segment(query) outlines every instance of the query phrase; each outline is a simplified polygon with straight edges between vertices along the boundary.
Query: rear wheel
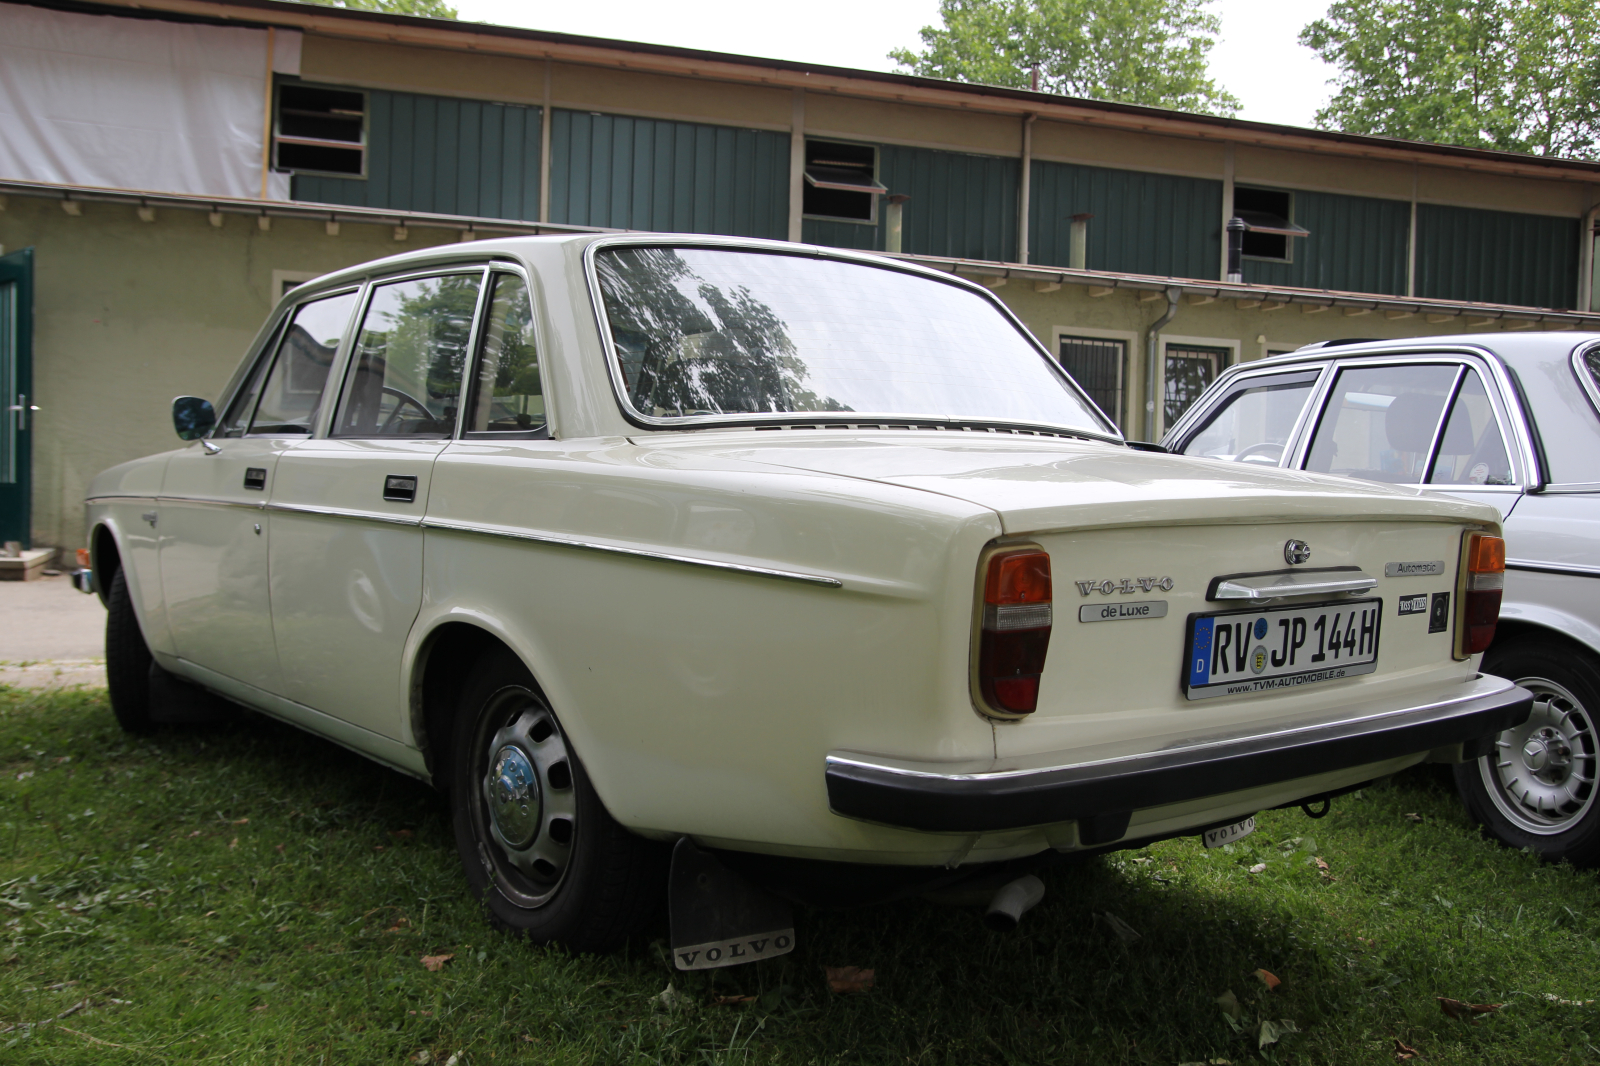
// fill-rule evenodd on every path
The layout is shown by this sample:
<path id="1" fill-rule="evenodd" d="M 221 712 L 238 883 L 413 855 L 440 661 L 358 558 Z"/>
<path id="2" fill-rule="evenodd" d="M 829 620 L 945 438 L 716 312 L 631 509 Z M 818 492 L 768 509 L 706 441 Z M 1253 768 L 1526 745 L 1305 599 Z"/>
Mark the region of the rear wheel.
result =
<path id="1" fill-rule="evenodd" d="M 1528 721 L 1497 736 L 1493 753 L 1455 768 L 1456 782 L 1469 811 L 1494 838 L 1511 847 L 1531 849 L 1546 860 L 1584 866 L 1600 865 L 1600 805 L 1596 771 L 1600 768 L 1600 735 L 1595 716 L 1600 713 L 1600 663 L 1588 652 L 1562 642 L 1525 638 L 1492 647 L 1485 655 L 1483 671 L 1510 679 L 1533 693 L 1535 701 Z"/>
<path id="2" fill-rule="evenodd" d="M 664 896 L 667 847 L 630 834 L 607 813 L 560 725 L 525 666 L 508 650 L 488 652 L 468 675 L 472 679 L 458 702 L 451 755 L 450 798 L 458 851 L 470 885 L 495 924 L 539 943 L 558 942 L 576 951 L 601 952 L 616 949 L 651 918 Z"/>
<path id="3" fill-rule="evenodd" d="M 133 607 L 124 569 L 118 568 L 107 595 L 107 615 L 105 645 L 108 690 L 114 716 L 125 731 L 146 735 L 154 730 L 155 724 L 151 716 L 150 686 L 149 682 L 152 658 Z"/>

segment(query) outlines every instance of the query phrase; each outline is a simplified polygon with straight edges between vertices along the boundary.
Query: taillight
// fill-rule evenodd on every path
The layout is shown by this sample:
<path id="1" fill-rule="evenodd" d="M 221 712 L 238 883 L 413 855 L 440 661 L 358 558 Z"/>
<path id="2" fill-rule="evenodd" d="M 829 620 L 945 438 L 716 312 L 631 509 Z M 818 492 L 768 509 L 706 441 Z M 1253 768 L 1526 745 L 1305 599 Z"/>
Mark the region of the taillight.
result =
<path id="1" fill-rule="evenodd" d="M 978 662 L 979 692 L 988 709 L 1008 716 L 1034 712 L 1052 626 L 1052 580 L 1048 553 L 1035 548 L 1000 552 L 990 557 L 984 583 L 983 613 Z"/>
<path id="2" fill-rule="evenodd" d="M 1457 620 L 1457 635 L 1458 655 L 1464 658 L 1487 650 L 1494 637 L 1502 600 L 1505 572 L 1505 546 L 1502 538 L 1470 532 L 1466 537 L 1463 564 L 1464 575 Z"/>

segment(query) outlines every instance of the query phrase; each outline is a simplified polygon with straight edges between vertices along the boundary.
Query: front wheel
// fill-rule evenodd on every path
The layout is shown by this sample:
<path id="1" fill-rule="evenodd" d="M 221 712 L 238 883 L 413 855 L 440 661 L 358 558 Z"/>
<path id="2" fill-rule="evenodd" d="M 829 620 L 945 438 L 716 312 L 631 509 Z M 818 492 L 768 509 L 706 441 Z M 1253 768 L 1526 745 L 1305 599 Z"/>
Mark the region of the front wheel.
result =
<path id="1" fill-rule="evenodd" d="M 114 716 L 125 731 L 136 734 L 148 734 L 156 728 L 151 714 L 150 683 L 152 657 L 135 612 L 124 569 L 118 568 L 107 593 L 107 616 L 105 636 L 106 667 L 109 697 Z"/>
<path id="2" fill-rule="evenodd" d="M 480 659 L 458 704 L 451 753 L 450 797 L 457 848 L 472 891 L 481 899 L 493 924 L 540 943 L 559 942 L 576 952 L 614 951 L 653 916 L 664 896 L 667 848 L 628 832 L 607 813 L 556 717 L 521 660 L 507 650 L 495 650 Z"/>
<path id="3" fill-rule="evenodd" d="M 1470 814 L 1496 839 L 1507 846 L 1530 849 L 1550 862 L 1568 861 L 1578 866 L 1600 866 L 1600 804 L 1597 800 L 1597 770 L 1600 766 L 1600 733 L 1595 720 L 1600 711 L 1600 665 L 1592 654 L 1561 642 L 1522 638 L 1491 647 L 1484 657 L 1483 672 L 1511 679 L 1535 695 L 1529 720 L 1498 735 L 1492 754 L 1455 766 L 1456 783 Z"/>

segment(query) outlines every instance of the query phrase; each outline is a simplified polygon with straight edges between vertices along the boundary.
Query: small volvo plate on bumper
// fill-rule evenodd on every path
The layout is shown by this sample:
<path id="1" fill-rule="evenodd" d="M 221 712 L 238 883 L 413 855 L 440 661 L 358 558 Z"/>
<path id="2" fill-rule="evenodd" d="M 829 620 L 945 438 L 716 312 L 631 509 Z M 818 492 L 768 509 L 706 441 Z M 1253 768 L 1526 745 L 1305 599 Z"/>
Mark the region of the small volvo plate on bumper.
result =
<path id="1" fill-rule="evenodd" d="M 1256 827 L 1254 815 L 1229 825 L 1206 830 L 1202 834 L 1202 845 L 1207 848 L 1216 848 L 1243 838 L 1254 832 Z"/>

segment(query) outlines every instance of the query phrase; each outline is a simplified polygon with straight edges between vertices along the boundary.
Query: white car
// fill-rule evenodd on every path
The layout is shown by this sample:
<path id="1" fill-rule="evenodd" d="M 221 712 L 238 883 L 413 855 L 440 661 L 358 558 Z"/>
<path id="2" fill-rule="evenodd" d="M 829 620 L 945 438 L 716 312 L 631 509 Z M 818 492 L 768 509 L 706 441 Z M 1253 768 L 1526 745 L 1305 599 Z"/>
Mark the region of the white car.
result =
<path id="1" fill-rule="evenodd" d="M 1327 343 L 1229 369 L 1174 426 L 1163 441 L 1173 451 L 1251 464 L 1320 472 L 1432 490 L 1493 505 L 1503 515 L 1508 569 L 1498 635 L 1483 659 L 1483 670 L 1513 679 L 1537 696 L 1530 718 L 1498 737 L 1493 752 L 1456 768 L 1457 786 L 1470 812 L 1498 841 L 1587 867 L 1600 864 L 1600 812 L 1596 784 L 1600 761 L 1600 454 L 1600 336 L 1567 332 L 1452 336 L 1408 341 Z"/>
<path id="2" fill-rule="evenodd" d="M 95 479 L 87 501 L 95 582 L 110 606 L 107 655 L 114 713 L 131 730 L 184 715 L 195 686 L 310 730 L 445 790 L 469 882 L 498 924 L 586 951 L 616 946 L 669 894 L 678 966 L 723 965 L 786 950 L 793 940 L 775 898 L 867 902 L 997 871 L 1010 878 L 1049 857 L 1192 833 L 1218 844 L 1248 831 L 1258 810 L 1314 803 L 1424 760 L 1459 762 L 1528 716 L 1530 694 L 1477 668 L 1495 625 L 1504 567 L 1499 515 L 1492 506 L 1340 478 L 1159 454 L 1131 447 L 993 294 L 946 274 L 862 254 L 749 239 L 585 235 L 485 241 L 388 258 L 321 278 L 284 298 L 217 403 L 180 397 L 173 415 L 186 447 L 112 468 Z"/>

